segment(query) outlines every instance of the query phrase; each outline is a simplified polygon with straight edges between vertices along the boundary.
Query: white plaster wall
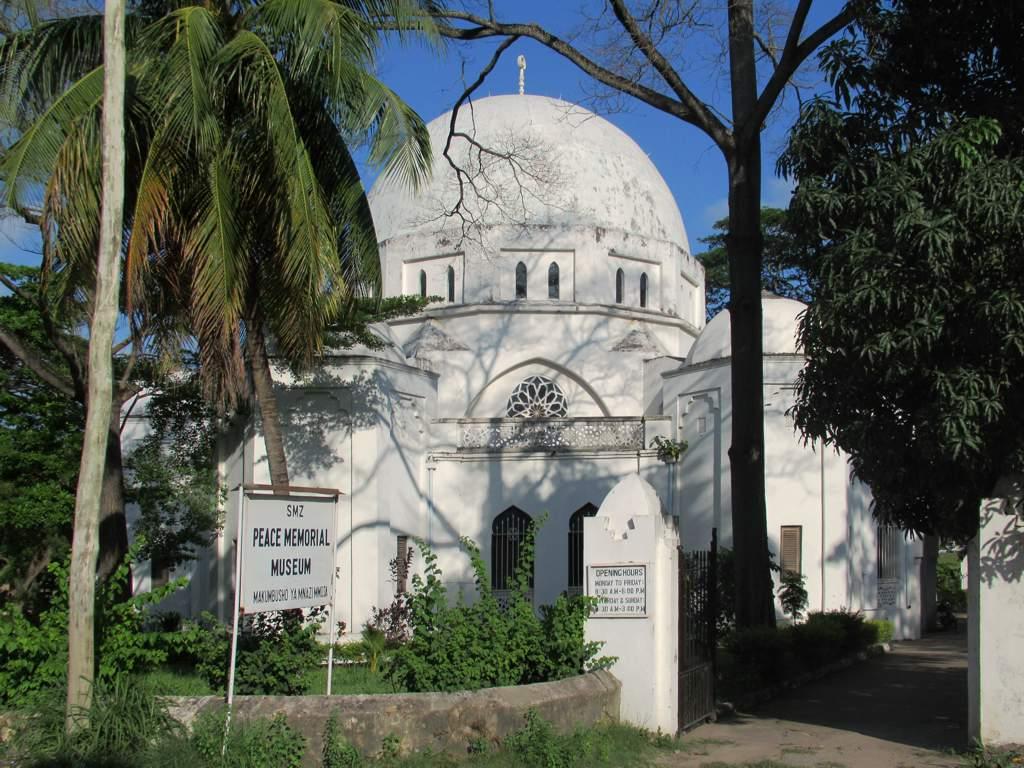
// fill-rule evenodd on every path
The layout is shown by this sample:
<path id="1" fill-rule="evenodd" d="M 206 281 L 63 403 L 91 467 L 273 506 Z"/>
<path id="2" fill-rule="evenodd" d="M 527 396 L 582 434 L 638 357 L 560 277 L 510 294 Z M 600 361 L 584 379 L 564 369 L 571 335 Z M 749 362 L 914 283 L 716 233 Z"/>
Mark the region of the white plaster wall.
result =
<path id="1" fill-rule="evenodd" d="M 467 349 L 418 351 L 417 360 L 440 374 L 438 413 L 445 417 L 503 417 L 508 394 L 529 372 L 541 373 L 567 386 L 570 379 L 588 394 L 577 402 L 578 410 L 570 410 L 569 416 L 608 415 L 639 416 L 644 413 L 643 359 L 658 356 L 658 351 L 617 351 L 612 349 L 634 331 L 645 331 L 664 349 L 688 346 L 694 335 L 681 330 L 676 319 L 641 316 L 629 310 L 572 307 L 546 302 L 526 302 L 458 308 L 431 313 L 435 325 Z M 392 322 L 395 333 L 405 344 L 427 319 L 423 316 Z"/>
<path id="2" fill-rule="evenodd" d="M 980 512 L 979 531 L 969 548 L 968 664 L 969 736 L 991 746 L 1024 744 L 1024 652 L 1024 532 L 1024 523 L 1019 512 L 1022 478 L 1018 476 L 1001 480 L 992 499 L 983 501 Z"/>
<path id="3" fill-rule="evenodd" d="M 276 372 L 291 484 L 340 489 L 343 495 L 339 502 L 337 567 L 339 579 L 336 585 L 335 608 L 338 619 L 345 621 L 349 632 L 359 632 L 374 607 L 387 606 L 395 595 L 387 564 L 396 553 L 396 535 L 423 536 L 426 475 L 424 461 L 430 419 L 436 408 L 436 377 L 426 372 L 370 356 L 332 359 L 308 376 L 297 380 L 285 371 Z M 270 482 L 264 445 L 257 423 L 248 446 L 256 483 Z"/>
<path id="4" fill-rule="evenodd" d="M 418 270 L 427 271 L 429 294 L 446 295 L 443 272 L 450 263 L 455 265 L 457 283 L 456 302 L 472 304 L 515 300 L 515 267 L 521 260 L 527 267 L 528 301 L 548 301 L 547 274 L 550 263 L 556 260 L 560 268 L 560 302 L 571 304 L 597 304 L 639 309 L 639 275 L 648 274 L 648 314 L 664 314 L 695 332 L 704 326 L 703 304 L 704 274 L 701 264 L 675 243 L 640 236 L 623 230 L 567 224 L 549 227 L 488 226 L 484 240 L 453 238 L 450 233 L 427 231 L 396 237 L 380 244 L 384 295 L 419 294 Z M 625 274 L 623 303 L 615 305 L 615 272 L 621 267 Z"/>
<path id="5" fill-rule="evenodd" d="M 905 540 L 900 552 L 902 578 L 897 606 L 879 607 L 877 596 L 877 523 L 871 516 L 869 489 L 851 477 L 847 457 L 803 442 L 787 412 L 795 402 L 795 383 L 804 359 L 797 355 L 771 355 L 764 359 L 765 449 L 767 525 L 770 549 L 779 557 L 781 526 L 798 525 L 802 530 L 801 568 L 805 577 L 809 610 L 861 609 L 868 617 L 892 620 L 897 638 L 919 638 L 922 630 L 921 542 Z M 720 546 L 732 547 L 731 476 L 728 454 L 731 437 L 731 375 L 728 357 L 664 372 L 663 412 L 673 418 L 676 434 L 690 445 L 678 466 L 675 514 L 680 516 L 680 535 L 685 549 L 707 548 L 712 527 L 718 527 Z M 784 616 L 776 593 L 776 609 L 779 617 Z"/>
<path id="6" fill-rule="evenodd" d="M 546 513 L 547 521 L 537 534 L 534 595 L 536 605 L 550 604 L 566 589 L 568 582 L 568 529 L 570 515 L 587 503 L 599 506 L 609 491 L 623 478 L 636 473 L 638 460 L 635 453 L 561 454 L 555 455 L 507 452 L 503 454 L 434 454 L 430 462 L 433 466 L 431 509 L 427 537 L 435 551 L 446 583 L 454 595 L 462 588 L 468 598 L 475 594 L 468 561 L 459 544 L 460 537 L 468 537 L 478 544 L 485 562 L 489 564 L 491 556 L 491 525 L 495 517 L 510 506 L 516 506 L 535 519 Z M 664 494 L 668 489 L 668 467 L 646 450 L 640 460 L 641 475 Z"/>

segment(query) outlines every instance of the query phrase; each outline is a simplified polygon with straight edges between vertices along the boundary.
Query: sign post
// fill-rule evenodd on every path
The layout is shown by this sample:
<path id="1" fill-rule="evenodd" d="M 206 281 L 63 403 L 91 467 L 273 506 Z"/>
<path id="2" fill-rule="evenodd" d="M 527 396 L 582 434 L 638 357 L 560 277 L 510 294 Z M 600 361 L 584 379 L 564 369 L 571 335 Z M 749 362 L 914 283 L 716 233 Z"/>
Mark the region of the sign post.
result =
<path id="1" fill-rule="evenodd" d="M 233 700 L 240 615 L 247 614 L 334 604 L 337 506 L 340 490 L 323 488 L 247 485 L 239 487 L 238 520 L 236 546 L 234 613 L 228 677 L 225 747 Z M 327 696 L 331 694 L 335 616 L 331 610 L 327 682 Z"/>

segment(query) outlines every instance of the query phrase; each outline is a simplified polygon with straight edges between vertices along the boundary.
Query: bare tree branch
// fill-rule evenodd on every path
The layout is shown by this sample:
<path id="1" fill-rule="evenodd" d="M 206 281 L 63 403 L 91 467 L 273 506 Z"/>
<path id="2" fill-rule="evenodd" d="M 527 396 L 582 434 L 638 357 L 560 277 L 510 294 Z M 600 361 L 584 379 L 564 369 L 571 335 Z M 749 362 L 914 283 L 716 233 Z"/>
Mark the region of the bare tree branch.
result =
<path id="1" fill-rule="evenodd" d="M 811 0 L 800 0 L 789 31 L 783 53 L 768 82 L 759 96 L 752 120 L 747 125 L 743 126 L 738 139 L 741 145 L 749 142 L 760 129 L 782 91 L 799 66 L 809 57 L 817 47 L 851 23 L 856 15 L 848 3 L 840 12 L 809 35 L 801 42 L 797 42 L 811 4 Z"/>
<path id="2" fill-rule="evenodd" d="M 503 41 L 495 51 L 490 60 L 477 77 L 462 93 L 453 107 L 445 146 L 442 154 L 457 176 L 459 194 L 458 199 L 452 208 L 444 212 L 445 218 L 461 214 L 465 198 L 465 184 L 468 179 L 466 172 L 455 162 L 450 153 L 453 138 L 460 136 L 481 150 L 485 149 L 467 135 L 456 131 L 456 125 L 460 107 L 467 101 L 475 90 L 481 86 L 487 77 L 497 64 L 504 52 L 520 38 L 517 34 Z M 493 6 L 490 13 L 493 19 Z M 463 228 L 465 235 L 465 220 Z"/>
<path id="3" fill-rule="evenodd" d="M 728 135 L 728 130 L 689 89 L 672 66 L 657 48 L 651 39 L 642 31 L 622 0 L 610 0 L 615 15 L 634 43 L 651 63 L 667 84 L 679 98 L 681 103 L 699 118 L 693 123 L 703 130 L 718 143 L 717 133 Z"/>
<path id="4" fill-rule="evenodd" d="M 468 12 L 451 10 L 437 11 L 435 18 L 439 20 L 438 29 L 443 36 L 461 40 L 476 40 L 491 37 L 507 37 L 516 36 L 530 38 L 561 55 L 597 81 L 635 97 L 653 107 L 676 117 L 701 129 L 725 152 L 730 151 L 733 139 L 728 129 L 701 103 L 698 112 L 690 105 L 627 78 L 604 67 L 585 55 L 581 51 L 537 24 L 527 23 L 504 23 L 489 20 Z M 461 21 L 474 25 L 470 27 L 461 27 L 443 23 L 443 19 Z"/>
<path id="5" fill-rule="evenodd" d="M 777 50 L 770 40 L 765 40 L 761 34 L 755 32 L 753 38 L 756 43 L 764 55 L 768 57 L 772 62 L 774 67 L 778 67 L 779 62 L 777 54 Z"/>

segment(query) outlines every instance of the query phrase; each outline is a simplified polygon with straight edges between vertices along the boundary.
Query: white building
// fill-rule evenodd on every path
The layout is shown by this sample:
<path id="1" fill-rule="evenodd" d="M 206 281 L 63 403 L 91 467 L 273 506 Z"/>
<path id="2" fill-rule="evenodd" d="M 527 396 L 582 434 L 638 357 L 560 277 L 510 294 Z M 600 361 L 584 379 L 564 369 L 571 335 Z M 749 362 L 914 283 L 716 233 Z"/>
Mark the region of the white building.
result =
<path id="1" fill-rule="evenodd" d="M 521 95 L 489 97 L 462 108 L 450 154 L 459 174 L 443 155 L 451 115 L 442 116 L 429 125 L 436 157 L 432 182 L 416 195 L 383 181 L 369 195 L 381 245 L 384 295 L 415 294 L 440 297 L 426 312 L 380 327 L 384 350 L 354 349 L 327 354 L 316 371 L 298 381 L 283 372 L 278 378 L 292 484 L 341 489 L 336 615 L 356 629 L 394 594 L 388 561 L 415 536 L 430 542 L 453 592 L 472 583 L 459 537 L 479 543 L 497 589 L 504 588 L 527 520 L 547 516 L 538 538 L 533 600 L 540 604 L 581 588 L 582 524 L 620 479 L 637 471 L 656 488 L 666 509 L 679 517 L 684 549 L 704 549 L 717 526 L 722 547 L 731 545 L 728 449 L 731 409 L 728 313 L 722 313 L 704 327 L 704 275 L 691 250 L 675 199 L 648 157 L 629 137 L 601 117 L 556 99 Z M 870 517 L 868 490 L 851 479 L 844 457 L 803 445 L 786 414 L 802 359 L 794 342 L 798 302 L 765 298 L 765 418 L 769 536 L 778 560 L 806 575 L 812 609 L 847 607 L 896 621 L 899 636 L 918 636 L 921 630 L 921 546 L 877 527 Z M 224 618 L 230 611 L 235 500 L 231 493 L 225 530 L 210 553 L 191 568 L 193 583 L 180 598 L 183 611 L 212 607 Z M 226 488 L 269 479 L 259 428 L 250 428 L 237 446 L 226 446 L 220 467 Z M 690 447 L 676 465 L 661 461 L 651 446 L 655 435 L 686 441 Z M 146 427 L 141 404 L 129 420 L 125 450 Z"/>

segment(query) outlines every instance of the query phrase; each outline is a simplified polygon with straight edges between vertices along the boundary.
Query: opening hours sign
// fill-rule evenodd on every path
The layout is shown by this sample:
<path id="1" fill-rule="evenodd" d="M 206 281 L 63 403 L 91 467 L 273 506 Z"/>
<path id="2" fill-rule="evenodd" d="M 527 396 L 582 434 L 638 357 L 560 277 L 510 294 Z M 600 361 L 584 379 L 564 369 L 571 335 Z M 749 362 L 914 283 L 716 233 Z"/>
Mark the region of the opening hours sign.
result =
<path id="1" fill-rule="evenodd" d="M 598 604 L 592 616 L 596 618 L 642 618 L 647 616 L 647 563 L 620 563 L 604 565 L 587 565 L 587 595 L 597 598 Z"/>
<path id="2" fill-rule="evenodd" d="M 305 495 L 271 495 L 247 494 L 240 527 L 239 610 L 245 614 L 332 604 L 335 572 L 336 497 Z"/>

